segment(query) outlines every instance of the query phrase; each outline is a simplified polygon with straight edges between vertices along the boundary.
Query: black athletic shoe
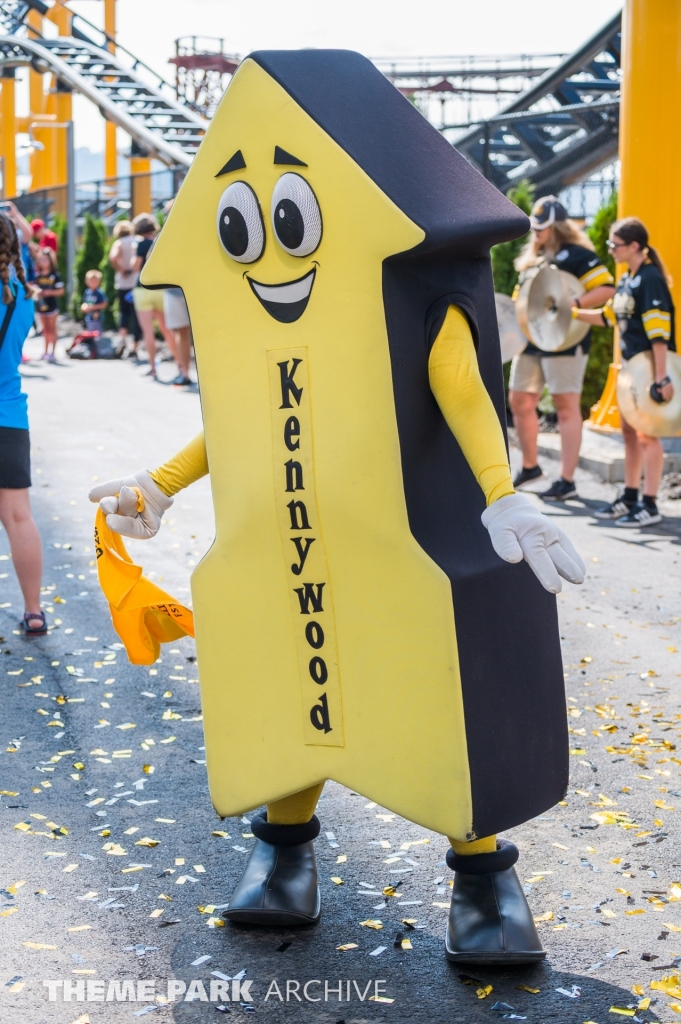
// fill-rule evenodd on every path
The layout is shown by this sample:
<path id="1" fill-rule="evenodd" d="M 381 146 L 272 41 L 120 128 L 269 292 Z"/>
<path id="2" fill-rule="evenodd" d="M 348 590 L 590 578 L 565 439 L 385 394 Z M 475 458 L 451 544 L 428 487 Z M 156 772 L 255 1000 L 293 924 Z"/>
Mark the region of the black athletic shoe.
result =
<path id="1" fill-rule="evenodd" d="M 638 503 L 624 516 L 615 523 L 616 527 L 631 528 L 640 528 L 656 524 L 662 522 L 662 516 L 656 508 L 652 509 L 642 503 Z"/>
<path id="2" fill-rule="evenodd" d="M 603 520 L 610 520 L 619 519 L 629 513 L 637 505 L 628 503 L 624 499 L 623 493 L 620 493 L 612 503 L 594 512 L 594 517 Z"/>
<path id="3" fill-rule="evenodd" d="M 191 386 L 192 382 L 190 378 L 181 374 L 180 374 L 170 382 L 172 386 Z"/>
<path id="4" fill-rule="evenodd" d="M 519 473 L 516 476 L 513 482 L 514 489 L 517 489 L 532 481 L 539 479 L 543 476 L 543 472 L 540 466 L 537 465 L 530 468 L 523 467 Z"/>
<path id="5" fill-rule="evenodd" d="M 564 501 L 569 498 L 577 496 L 577 491 L 574 482 L 570 482 L 561 477 L 553 483 L 551 487 L 546 492 L 540 492 L 540 496 L 543 500 L 554 501 Z"/>

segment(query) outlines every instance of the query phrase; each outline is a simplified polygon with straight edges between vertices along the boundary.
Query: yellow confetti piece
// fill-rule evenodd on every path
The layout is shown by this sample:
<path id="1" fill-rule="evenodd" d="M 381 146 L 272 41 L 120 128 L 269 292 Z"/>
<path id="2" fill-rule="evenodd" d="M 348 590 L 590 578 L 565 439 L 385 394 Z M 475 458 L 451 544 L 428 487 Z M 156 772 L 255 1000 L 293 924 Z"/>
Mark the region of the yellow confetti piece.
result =
<path id="1" fill-rule="evenodd" d="M 30 831 L 31 825 L 25 822 L 18 822 L 14 827 L 14 829 L 24 832 Z"/>
<path id="2" fill-rule="evenodd" d="M 12 907 L 6 910 L 0 911 L 0 917 L 6 917 L 10 916 L 18 911 L 19 907 Z"/>
<path id="3" fill-rule="evenodd" d="M 566 851 L 570 848 L 562 844 L 556 843 L 552 843 L 552 846 L 564 851 Z"/>
<path id="4" fill-rule="evenodd" d="M 227 832 L 219 830 L 215 830 L 211 832 L 211 836 L 215 836 L 223 838 L 230 838 L 230 836 Z"/>
<path id="5" fill-rule="evenodd" d="M 613 919 L 617 917 L 616 913 L 610 909 L 606 907 L 601 907 L 601 913 L 608 918 Z"/>
<path id="6" fill-rule="evenodd" d="M 640 1010 L 645 1010 L 649 1008 L 651 1001 L 652 1000 L 648 997 L 640 1000 L 637 1007 Z"/>
<path id="7" fill-rule="evenodd" d="M 519 985 L 515 986 L 516 990 L 527 992 L 531 994 L 539 994 L 541 990 L 538 988 L 528 986 L 524 984 Z"/>
<path id="8" fill-rule="evenodd" d="M 0 790 L 0 796 L 5 795 L 3 796 L 7 796 L 14 797 L 19 795 L 19 792 L 17 791 Z"/>
<path id="9" fill-rule="evenodd" d="M 169 736 L 159 742 L 162 744 L 169 744 L 175 741 L 177 737 L 173 736 Z"/>
<path id="10" fill-rule="evenodd" d="M 425 838 L 420 840 L 415 841 L 411 841 L 405 842 L 400 845 L 400 850 L 409 850 L 411 847 L 416 846 L 428 844 L 430 843 L 430 838 Z M 386 841 L 381 841 L 381 846 L 384 848 L 389 848 L 390 844 Z"/>
<path id="11" fill-rule="evenodd" d="M 359 948 L 358 943 L 346 943 L 335 947 L 341 951 L 347 951 Z"/>
<path id="12" fill-rule="evenodd" d="M 681 927 L 672 924 L 666 923 L 664 923 L 664 927 L 669 929 L 670 931 L 675 932 L 681 932 Z"/>
<path id="13" fill-rule="evenodd" d="M 372 1001 L 380 1003 L 391 1004 L 395 1001 L 393 998 L 377 995 L 373 995 L 369 997 L 369 1001 Z"/>
<path id="14" fill-rule="evenodd" d="M 72 933 L 79 932 L 87 930 L 91 930 L 93 926 L 89 924 L 77 926 L 67 928 L 67 931 Z"/>
<path id="15" fill-rule="evenodd" d="M 133 729 L 137 726 L 135 725 L 137 724 L 128 722 L 129 723 L 124 723 L 117 726 L 116 728 L 120 730 L 126 730 Z"/>
<path id="16" fill-rule="evenodd" d="M 477 997 L 481 1000 L 486 998 L 492 993 L 493 989 L 493 985 L 488 985 L 476 989 L 476 993 Z"/>
<path id="17" fill-rule="evenodd" d="M 143 866 L 136 866 L 132 867 L 129 867 L 121 870 L 121 873 L 132 873 L 137 872 L 143 870 Z"/>
<path id="18" fill-rule="evenodd" d="M 159 918 L 164 912 L 164 908 L 158 908 L 153 910 L 149 916 L 150 918 L 155 919 Z"/>
<path id="19" fill-rule="evenodd" d="M 433 901 L 432 906 L 444 909 L 449 909 L 451 905 L 449 902 L 445 903 L 446 902 L 434 902 Z"/>
<path id="20" fill-rule="evenodd" d="M 58 946 L 49 944 L 38 943 L 26 941 L 21 944 L 26 948 L 40 950 L 54 950 L 58 948 Z"/>
<path id="21" fill-rule="evenodd" d="M 622 1007 L 611 1006 L 609 1011 L 610 1013 L 622 1015 L 630 1017 L 634 1017 L 636 1013 L 635 1009 L 630 1009 Z"/>
<path id="22" fill-rule="evenodd" d="M 401 940 L 401 948 L 407 950 L 412 950 L 413 946 L 410 939 L 406 938 Z"/>
<path id="23" fill-rule="evenodd" d="M 360 926 L 367 927 L 377 931 L 383 929 L 383 925 L 382 921 L 373 919 L 367 919 L 367 920 L 360 922 Z"/>
<path id="24" fill-rule="evenodd" d="M 9 993 L 17 993 L 21 991 L 24 987 L 26 983 L 23 981 L 18 981 L 9 987 Z"/>
<path id="25" fill-rule="evenodd" d="M 206 923 L 207 927 L 212 929 L 222 927 L 225 925 L 225 921 L 221 918 L 214 917 L 210 917 Z"/>
<path id="26" fill-rule="evenodd" d="M 144 837 L 134 843 L 137 845 L 150 848 L 155 847 L 160 844 L 160 841 L 148 837 Z"/>
<path id="27" fill-rule="evenodd" d="M 111 842 L 107 842 L 102 848 L 108 855 L 119 856 L 126 856 L 127 854 L 125 850 L 118 844 Z"/>
<path id="28" fill-rule="evenodd" d="M 632 993 L 639 996 L 644 996 L 644 988 L 640 985 L 632 984 L 631 989 Z"/>
<path id="29" fill-rule="evenodd" d="M 681 1013 L 681 1004 L 677 1003 L 670 1003 L 668 1007 L 677 1013 Z"/>
<path id="30" fill-rule="evenodd" d="M 15 895 L 19 889 L 23 887 L 27 882 L 24 880 L 19 880 L 6 888 L 6 892 L 10 893 L 11 895 Z"/>
<path id="31" fill-rule="evenodd" d="M 150 764 L 147 764 L 143 765 L 142 769 L 145 774 L 153 774 L 155 770 L 154 766 Z"/>
<path id="32" fill-rule="evenodd" d="M 342 864 L 347 862 L 347 855 L 338 855 L 336 859 L 336 863 L 338 864 Z"/>
<path id="33" fill-rule="evenodd" d="M 168 902 L 172 902 L 172 898 L 169 896 L 165 894 L 160 894 L 158 898 L 164 900 Z"/>
<path id="34" fill-rule="evenodd" d="M 534 917 L 534 922 L 537 923 L 553 920 L 554 916 L 554 912 L 548 911 L 541 915 Z"/>
<path id="35" fill-rule="evenodd" d="M 569 753 L 572 755 L 585 755 L 586 753 L 586 749 L 582 748 L 573 748 L 575 749 L 570 749 Z"/>
<path id="36" fill-rule="evenodd" d="M 343 885 L 343 879 L 337 876 L 331 876 L 331 880 L 334 884 L 339 885 Z"/>
<path id="37" fill-rule="evenodd" d="M 638 908 L 640 909 L 629 910 L 625 911 L 625 915 L 630 916 L 640 915 L 645 913 L 644 909 Z"/>
<path id="38" fill-rule="evenodd" d="M 675 810 L 674 806 L 667 805 L 664 800 L 654 800 L 653 802 L 654 806 L 660 809 L 667 810 Z"/>
<path id="39" fill-rule="evenodd" d="M 74 864 L 69 864 L 63 869 L 63 873 L 70 873 L 77 869 L 79 865 L 76 863 L 72 863 Z"/>

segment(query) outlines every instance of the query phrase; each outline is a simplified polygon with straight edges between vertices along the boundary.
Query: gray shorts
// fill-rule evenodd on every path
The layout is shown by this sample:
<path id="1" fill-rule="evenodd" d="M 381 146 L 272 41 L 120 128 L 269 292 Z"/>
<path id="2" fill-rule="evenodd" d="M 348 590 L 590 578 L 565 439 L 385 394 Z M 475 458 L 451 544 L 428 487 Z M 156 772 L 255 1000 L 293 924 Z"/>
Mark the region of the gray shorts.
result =
<path id="1" fill-rule="evenodd" d="M 584 353 L 580 344 L 574 352 L 566 355 L 547 356 L 531 353 L 522 353 L 513 358 L 511 368 L 509 386 L 510 390 L 540 394 L 546 385 L 550 394 L 581 393 L 589 355 Z"/>
<path id="2" fill-rule="evenodd" d="M 183 292 L 180 288 L 168 288 L 163 292 L 164 309 L 166 325 L 170 330 L 178 330 L 190 326 L 190 322 L 188 310 Z"/>

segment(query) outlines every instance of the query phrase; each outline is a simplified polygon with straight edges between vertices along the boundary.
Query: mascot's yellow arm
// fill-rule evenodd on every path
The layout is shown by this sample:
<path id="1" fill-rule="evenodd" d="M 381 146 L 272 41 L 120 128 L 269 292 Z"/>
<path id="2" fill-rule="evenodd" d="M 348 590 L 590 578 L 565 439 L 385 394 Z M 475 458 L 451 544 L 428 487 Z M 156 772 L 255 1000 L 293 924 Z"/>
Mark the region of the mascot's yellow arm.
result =
<path id="1" fill-rule="evenodd" d="M 449 426 L 456 438 L 489 504 L 514 491 L 504 439 L 497 415 L 480 376 L 474 344 L 468 321 L 458 307 L 450 306 L 429 358 L 429 378 L 432 391 Z M 178 453 L 160 467 L 151 472 L 152 478 L 166 495 L 171 496 L 209 473 L 204 436 L 201 432 Z"/>
<path id="2" fill-rule="evenodd" d="M 474 344 L 468 321 L 458 307 L 450 306 L 429 358 L 429 376 L 431 388 L 440 408 L 483 492 L 488 506 L 505 495 L 514 493 L 507 453 L 502 430 L 495 410 L 480 376 Z"/>

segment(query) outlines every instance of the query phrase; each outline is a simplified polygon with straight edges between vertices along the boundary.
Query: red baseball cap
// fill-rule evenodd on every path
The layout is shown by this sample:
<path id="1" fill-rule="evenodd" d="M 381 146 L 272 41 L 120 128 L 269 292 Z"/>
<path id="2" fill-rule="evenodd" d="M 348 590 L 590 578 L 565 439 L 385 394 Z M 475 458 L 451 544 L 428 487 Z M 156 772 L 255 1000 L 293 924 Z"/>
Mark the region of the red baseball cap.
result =
<path id="1" fill-rule="evenodd" d="M 40 219 L 36 219 L 31 222 L 31 226 L 34 232 L 46 227 L 45 226 L 45 222 Z"/>

